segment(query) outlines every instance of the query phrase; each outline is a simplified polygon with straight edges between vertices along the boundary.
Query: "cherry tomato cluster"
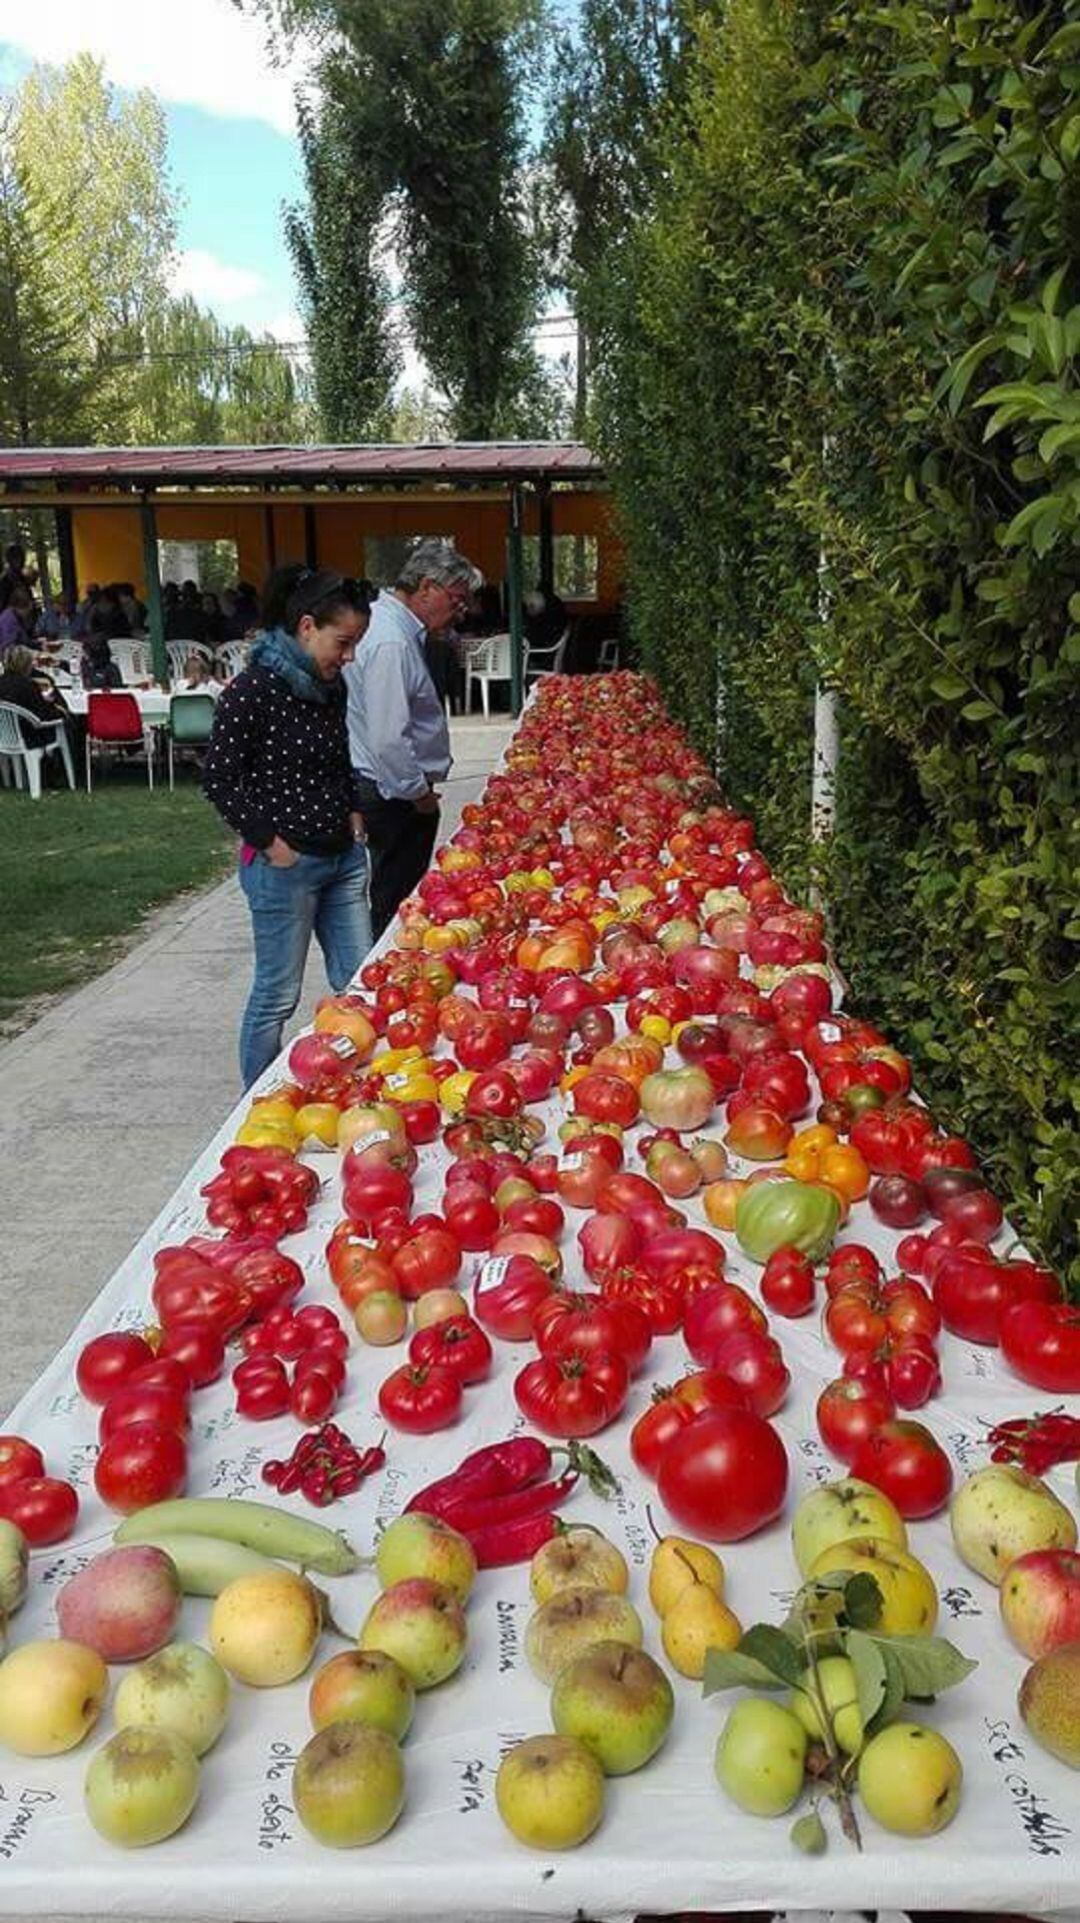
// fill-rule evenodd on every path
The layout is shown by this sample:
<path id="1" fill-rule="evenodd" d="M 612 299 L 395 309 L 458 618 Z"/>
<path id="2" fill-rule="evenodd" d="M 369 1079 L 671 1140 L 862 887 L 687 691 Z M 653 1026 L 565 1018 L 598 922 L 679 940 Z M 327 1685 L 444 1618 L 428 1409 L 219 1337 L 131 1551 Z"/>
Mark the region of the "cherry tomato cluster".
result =
<path id="1" fill-rule="evenodd" d="M 210 1224 L 232 1236 L 264 1232 L 273 1242 L 306 1226 L 308 1209 L 320 1189 L 318 1176 L 284 1148 L 233 1146 L 223 1152 L 220 1171 L 200 1192 L 207 1198 L 206 1215 Z"/>
<path id="2" fill-rule="evenodd" d="M 386 1452 L 381 1443 L 360 1450 L 337 1424 L 325 1421 L 319 1428 L 301 1437 L 288 1459 L 268 1459 L 262 1466 L 262 1479 L 280 1494 L 299 1492 L 316 1507 L 323 1507 L 356 1491 L 366 1479 L 386 1463 Z"/>
<path id="3" fill-rule="evenodd" d="M 345 1386 L 349 1339 L 334 1310 L 322 1304 L 309 1304 L 293 1312 L 287 1305 L 275 1309 L 245 1332 L 241 1344 L 246 1354 L 232 1372 L 238 1414 L 248 1420 L 269 1420 L 289 1412 L 304 1424 L 324 1423 L 335 1408 Z"/>
<path id="4" fill-rule="evenodd" d="M 63 1540 L 71 1534 L 78 1516 L 78 1494 L 70 1482 L 46 1474 L 45 1460 L 36 1445 L 17 1435 L 1 1435 L 0 1440 L 0 1517 L 19 1528 L 31 1548 L 43 1547 Z"/>

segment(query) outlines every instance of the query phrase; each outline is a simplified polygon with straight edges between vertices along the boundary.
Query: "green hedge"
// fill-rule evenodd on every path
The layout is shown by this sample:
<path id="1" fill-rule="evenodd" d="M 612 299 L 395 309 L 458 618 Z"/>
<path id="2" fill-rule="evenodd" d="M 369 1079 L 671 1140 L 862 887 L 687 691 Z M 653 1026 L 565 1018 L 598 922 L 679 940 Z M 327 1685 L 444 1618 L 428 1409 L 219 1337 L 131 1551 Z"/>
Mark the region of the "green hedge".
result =
<path id="1" fill-rule="evenodd" d="M 822 883 L 855 1004 L 879 1018 L 916 1060 L 920 1085 L 941 1117 L 973 1138 L 1024 1234 L 1080 1286 L 1077 1220 L 1080 1179 L 1080 903 L 1080 565 L 1080 0 L 1040 9 L 985 0 L 941 6 L 732 0 L 700 17 L 648 215 L 612 258 L 601 290 L 599 438 L 615 479 L 638 648 L 700 743 L 714 745 L 730 791 L 754 810 L 764 844 L 792 884 Z M 813 689 L 820 678 L 838 692 L 842 744 L 835 839 L 823 853 L 808 836 Z"/>

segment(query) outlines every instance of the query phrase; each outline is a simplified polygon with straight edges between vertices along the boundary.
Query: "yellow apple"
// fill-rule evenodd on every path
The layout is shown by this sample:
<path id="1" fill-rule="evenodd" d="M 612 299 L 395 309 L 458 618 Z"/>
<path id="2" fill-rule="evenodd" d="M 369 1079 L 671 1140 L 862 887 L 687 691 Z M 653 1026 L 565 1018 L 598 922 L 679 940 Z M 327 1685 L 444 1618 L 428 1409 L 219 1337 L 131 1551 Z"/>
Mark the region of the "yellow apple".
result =
<path id="1" fill-rule="evenodd" d="M 810 1580 L 840 1571 L 870 1574 L 877 1582 L 882 1598 L 882 1614 L 876 1627 L 884 1635 L 929 1635 L 933 1630 L 937 1619 L 938 1599 L 934 1582 L 926 1568 L 911 1554 L 890 1542 L 869 1538 L 855 1538 L 835 1543 L 818 1557 L 809 1572 Z"/>
<path id="2" fill-rule="evenodd" d="M 801 1575 L 806 1577 L 821 1554 L 835 1543 L 855 1537 L 870 1537 L 907 1548 L 907 1532 L 902 1518 L 888 1497 L 873 1486 L 856 1478 L 848 1477 L 816 1488 L 808 1492 L 799 1503 L 792 1521 L 792 1537 L 795 1559 Z"/>
<path id="3" fill-rule="evenodd" d="M 66 1639 L 31 1641 L 15 1649 L 0 1665 L 0 1743 L 23 1756 L 49 1756 L 66 1752 L 80 1743 L 97 1720 L 108 1692 L 108 1670 L 96 1650 Z"/>

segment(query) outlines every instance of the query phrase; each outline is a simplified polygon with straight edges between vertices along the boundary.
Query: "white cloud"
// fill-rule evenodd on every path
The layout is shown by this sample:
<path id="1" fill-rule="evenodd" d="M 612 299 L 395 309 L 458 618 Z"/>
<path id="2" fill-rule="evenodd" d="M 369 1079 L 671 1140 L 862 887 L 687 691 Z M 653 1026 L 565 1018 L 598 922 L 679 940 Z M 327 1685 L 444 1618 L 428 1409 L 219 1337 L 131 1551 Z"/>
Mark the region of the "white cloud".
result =
<path id="1" fill-rule="evenodd" d="M 277 341 L 288 344 L 304 343 L 306 336 L 306 329 L 299 313 L 294 308 L 274 315 L 260 324 L 260 330 L 269 334 Z"/>
<path id="2" fill-rule="evenodd" d="M 200 248 L 189 248 L 178 254 L 171 278 L 172 291 L 178 295 L 188 294 L 204 305 L 215 307 L 245 301 L 263 292 L 266 285 L 263 277 L 255 271 L 231 264 Z"/>
<path id="3" fill-rule="evenodd" d="M 263 22 L 239 11 L 230 0 L 120 0 L 48 0 L 34 7 L 23 0 L 0 0 L 0 42 L 8 43 L 33 60 L 59 64 L 86 50 L 104 62 L 108 79 L 122 88 L 148 87 L 165 101 L 197 107 L 220 117 L 257 119 L 290 136 L 295 132 L 294 89 L 306 69 L 302 55 L 276 67 L 271 61 Z"/>

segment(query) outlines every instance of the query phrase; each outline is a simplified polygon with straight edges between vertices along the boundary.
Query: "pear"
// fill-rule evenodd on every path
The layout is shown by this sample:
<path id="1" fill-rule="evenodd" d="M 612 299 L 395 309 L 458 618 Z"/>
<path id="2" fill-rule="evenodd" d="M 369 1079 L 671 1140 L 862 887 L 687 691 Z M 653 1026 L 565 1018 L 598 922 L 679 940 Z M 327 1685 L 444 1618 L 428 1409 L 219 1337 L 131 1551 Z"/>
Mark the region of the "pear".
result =
<path id="1" fill-rule="evenodd" d="M 715 1552 L 703 1544 L 669 1534 L 658 1541 L 652 1555 L 649 1578 L 649 1595 L 651 1603 L 661 1617 L 666 1615 L 682 1592 L 694 1582 L 704 1583 L 718 1598 L 723 1598 L 725 1577 L 723 1564 Z"/>
<path id="2" fill-rule="evenodd" d="M 1058 1759 L 1076 1769 L 1080 1769 L 1080 1641 L 1062 1645 L 1039 1658 L 1026 1672 L 1019 1690 L 1019 1709 L 1024 1722 L 1038 1743 Z"/>
<path id="3" fill-rule="evenodd" d="M 742 1633 L 741 1625 L 732 1611 L 706 1582 L 694 1579 L 677 1597 L 663 1618 L 661 1633 L 662 1646 L 669 1660 L 682 1675 L 699 1680 L 703 1677 L 707 1652 L 713 1648 L 731 1650 L 738 1644 Z"/>

